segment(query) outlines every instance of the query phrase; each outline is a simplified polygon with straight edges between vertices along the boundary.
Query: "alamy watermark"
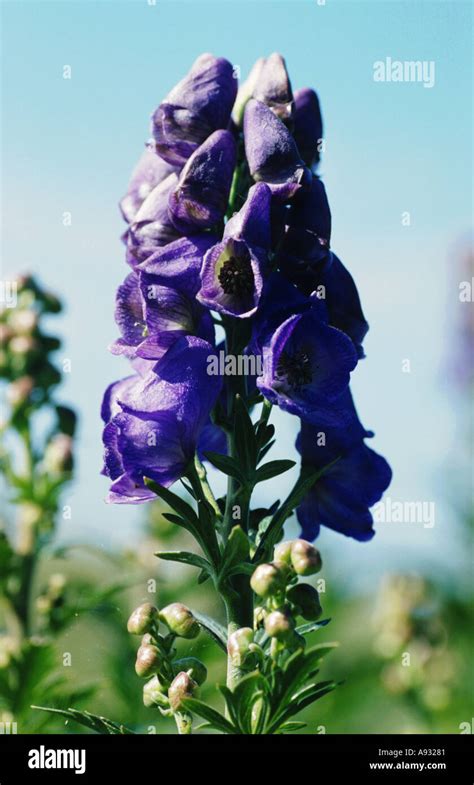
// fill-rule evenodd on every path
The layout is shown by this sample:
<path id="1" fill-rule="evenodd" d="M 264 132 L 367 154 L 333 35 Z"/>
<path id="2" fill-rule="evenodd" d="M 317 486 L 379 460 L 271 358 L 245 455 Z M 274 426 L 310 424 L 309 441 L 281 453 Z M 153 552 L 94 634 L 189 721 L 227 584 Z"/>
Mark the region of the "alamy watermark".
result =
<path id="1" fill-rule="evenodd" d="M 376 523 L 409 523 L 422 524 L 424 528 L 430 529 L 434 527 L 435 523 L 435 503 L 431 501 L 394 501 L 389 497 L 385 497 L 382 501 L 378 502 L 373 508 L 373 518 Z"/>
<path id="2" fill-rule="evenodd" d="M 373 81 L 379 82 L 418 83 L 422 83 L 424 88 L 431 89 L 435 84 L 435 61 L 405 61 L 393 60 L 389 55 L 383 60 L 374 62 L 373 67 Z"/>
<path id="3" fill-rule="evenodd" d="M 237 355 L 227 354 L 223 349 L 217 354 L 209 355 L 207 359 L 207 374 L 211 376 L 263 376 L 263 359 L 261 355 Z"/>

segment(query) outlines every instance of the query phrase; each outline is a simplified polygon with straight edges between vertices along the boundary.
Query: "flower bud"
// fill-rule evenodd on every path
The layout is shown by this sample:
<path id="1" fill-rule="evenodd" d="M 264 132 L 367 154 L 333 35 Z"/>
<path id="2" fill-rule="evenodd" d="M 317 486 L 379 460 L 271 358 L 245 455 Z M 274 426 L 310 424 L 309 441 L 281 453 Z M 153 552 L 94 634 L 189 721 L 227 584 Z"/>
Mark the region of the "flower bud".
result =
<path id="1" fill-rule="evenodd" d="M 282 542 L 275 546 L 274 553 L 274 559 L 276 562 L 280 562 L 286 565 L 291 568 L 292 567 L 291 560 L 291 551 L 294 540 Z"/>
<path id="2" fill-rule="evenodd" d="M 187 638 L 195 638 L 199 633 L 199 626 L 191 611 L 187 607 L 181 603 L 172 603 L 159 612 L 159 617 L 161 621 L 167 625 L 171 632 L 180 637 Z"/>
<path id="3" fill-rule="evenodd" d="M 227 650 L 232 662 L 235 666 L 240 667 L 244 662 L 250 650 L 250 645 L 253 641 L 253 632 L 251 628 L 245 627 L 233 632 L 228 639 Z"/>
<path id="4" fill-rule="evenodd" d="M 258 629 L 262 625 L 263 625 L 266 614 L 266 609 L 262 606 L 256 606 L 254 609 L 253 618 L 254 630 Z"/>
<path id="5" fill-rule="evenodd" d="M 297 574 L 303 576 L 308 576 L 319 572 L 322 566 L 322 561 L 319 551 L 306 540 L 298 539 L 293 542 L 291 550 L 291 561 L 294 569 Z"/>
<path id="6" fill-rule="evenodd" d="M 275 565 L 276 564 L 263 564 L 258 566 L 251 577 L 250 584 L 254 592 L 261 597 L 267 597 L 276 594 L 284 588 L 284 573 Z"/>
<path id="7" fill-rule="evenodd" d="M 34 387 L 34 380 L 29 376 L 23 376 L 9 384 L 6 390 L 6 397 L 11 406 L 15 408 L 27 402 Z"/>
<path id="8" fill-rule="evenodd" d="M 191 697 L 196 692 L 198 685 L 186 672 L 180 672 L 174 679 L 169 688 L 168 694 L 170 705 L 173 711 L 177 712 L 183 709 L 182 703 L 183 699 Z"/>
<path id="9" fill-rule="evenodd" d="M 169 704 L 166 694 L 166 689 L 160 682 L 156 675 L 146 683 L 143 688 L 143 702 L 146 708 L 151 708 L 157 706 L 164 708 L 167 708 Z"/>
<path id="10" fill-rule="evenodd" d="M 36 327 L 38 319 L 35 311 L 26 309 L 21 309 L 13 312 L 10 318 L 10 325 L 15 332 L 21 334 L 27 334 L 32 332 Z"/>
<path id="11" fill-rule="evenodd" d="M 132 612 L 127 623 L 127 629 L 130 634 L 143 635 L 151 629 L 154 622 L 157 621 L 158 615 L 158 609 L 150 603 L 143 603 Z"/>
<path id="12" fill-rule="evenodd" d="M 198 685 L 202 685 L 205 681 L 207 677 L 207 669 L 203 663 L 198 659 L 194 657 L 185 657 L 173 662 L 173 671 L 175 675 L 181 672 L 187 672 Z"/>
<path id="13" fill-rule="evenodd" d="M 32 336 L 28 335 L 15 335 L 11 340 L 9 344 L 9 348 L 12 353 L 16 355 L 24 355 L 28 354 L 34 350 L 37 346 L 37 342 Z"/>
<path id="14" fill-rule="evenodd" d="M 265 618 L 265 630 L 268 636 L 281 641 L 289 640 L 293 636 L 295 624 L 293 619 L 287 614 L 280 611 L 274 611 Z"/>
<path id="15" fill-rule="evenodd" d="M 288 599 L 296 606 L 301 616 L 308 621 L 315 621 L 320 618 L 322 611 L 317 590 L 312 586 L 308 584 L 299 584 L 290 588 L 287 594 Z"/>
<path id="16" fill-rule="evenodd" d="M 48 472 L 55 474 L 61 474 L 72 470 L 73 462 L 73 458 L 72 447 L 73 443 L 71 437 L 61 433 L 54 436 L 46 447 L 44 458 L 44 464 Z"/>
<path id="17" fill-rule="evenodd" d="M 138 676 L 144 678 L 156 673 L 160 665 L 160 654 L 159 650 L 156 646 L 148 644 L 140 646 L 137 652 L 137 656 L 135 666 L 135 670 Z"/>

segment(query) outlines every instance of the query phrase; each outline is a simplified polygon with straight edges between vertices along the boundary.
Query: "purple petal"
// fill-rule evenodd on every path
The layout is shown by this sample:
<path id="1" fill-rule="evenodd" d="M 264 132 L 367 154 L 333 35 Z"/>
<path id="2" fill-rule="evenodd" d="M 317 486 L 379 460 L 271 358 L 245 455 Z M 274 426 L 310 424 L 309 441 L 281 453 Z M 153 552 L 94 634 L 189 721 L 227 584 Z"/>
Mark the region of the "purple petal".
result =
<path id="1" fill-rule="evenodd" d="M 284 58 L 278 53 L 272 53 L 265 61 L 262 67 L 254 90 L 253 97 L 268 106 L 280 120 L 285 121 L 291 120 L 293 111 L 293 97 L 291 85 Z"/>
<path id="2" fill-rule="evenodd" d="M 196 294 L 200 286 L 200 274 L 205 254 L 217 241 L 216 236 L 209 234 L 204 234 L 179 239 L 158 250 L 139 267 L 140 271 L 153 275 L 155 283 L 180 289 L 191 297 Z"/>
<path id="3" fill-rule="evenodd" d="M 183 169 L 177 185 L 170 194 L 168 206 L 173 223 L 178 230 L 184 234 L 192 234 L 199 230 L 209 228 L 223 218 L 226 211 L 231 184 L 236 161 L 236 146 L 232 134 L 227 131 L 216 131 L 193 153 Z"/>
<path id="4" fill-rule="evenodd" d="M 171 174 L 162 182 L 153 189 L 138 211 L 130 228 L 127 239 L 128 249 L 138 263 L 147 259 L 158 248 L 167 244 L 177 238 L 178 233 L 171 220 L 168 210 L 168 202 L 170 194 L 177 185 L 178 179 L 176 174 Z"/>
<path id="5" fill-rule="evenodd" d="M 230 237 L 244 240 L 248 245 L 258 247 L 264 250 L 269 250 L 271 246 L 271 191 L 264 182 L 253 185 L 249 190 L 246 201 L 241 209 L 230 218 L 225 227 L 224 239 Z"/>
<path id="6" fill-rule="evenodd" d="M 283 201 L 290 198 L 298 191 L 300 187 L 309 184 L 311 180 L 311 174 L 302 161 L 295 143 L 290 133 L 281 120 L 264 104 L 252 98 L 246 105 L 244 120 L 244 130 L 245 150 L 251 174 L 254 180 L 266 182 L 275 196 Z"/>
<path id="7" fill-rule="evenodd" d="M 188 74 L 171 91 L 155 112 L 153 116 L 153 134 L 158 154 L 172 165 L 182 166 L 203 142 L 216 130 L 226 128 L 237 91 L 237 84 L 232 65 L 224 58 L 216 58 L 209 54 L 204 54 L 197 59 Z"/>
<path id="8" fill-rule="evenodd" d="M 250 247 L 243 241 L 234 239 L 229 237 L 209 250 L 205 257 L 201 274 L 202 286 L 198 294 L 199 301 L 211 309 L 239 318 L 248 318 L 254 314 L 258 305 L 263 285 L 263 277 L 262 273 L 267 259 L 266 254 L 258 249 Z"/>
<path id="9" fill-rule="evenodd" d="M 303 88 L 296 91 L 294 95 L 295 106 L 293 135 L 300 154 L 308 166 L 311 166 L 318 163 L 320 159 L 319 146 L 323 137 L 323 128 L 319 100 L 315 91 L 309 88 Z"/>
<path id="10" fill-rule="evenodd" d="M 120 209 L 125 220 L 129 223 L 133 221 L 137 212 L 145 200 L 155 187 L 173 172 L 175 168 L 160 158 L 150 147 L 146 147 L 132 173 L 129 183 L 127 193 L 120 203 Z"/>

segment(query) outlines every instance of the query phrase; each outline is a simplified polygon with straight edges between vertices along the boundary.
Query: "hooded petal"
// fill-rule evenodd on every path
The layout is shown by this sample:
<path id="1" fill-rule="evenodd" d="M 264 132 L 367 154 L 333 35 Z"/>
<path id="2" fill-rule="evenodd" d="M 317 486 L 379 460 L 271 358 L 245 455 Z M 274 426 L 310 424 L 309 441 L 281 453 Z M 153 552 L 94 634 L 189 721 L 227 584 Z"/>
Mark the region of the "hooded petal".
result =
<path id="1" fill-rule="evenodd" d="M 294 95 L 295 108 L 293 117 L 294 121 L 293 135 L 300 154 L 307 165 L 311 167 L 319 162 L 320 158 L 319 147 L 323 137 L 323 127 L 320 106 L 318 97 L 314 90 L 306 87 L 296 91 Z"/>
<path id="2" fill-rule="evenodd" d="M 127 236 L 128 249 L 138 263 L 147 259 L 156 249 L 173 241 L 178 237 L 178 233 L 171 220 L 168 209 L 168 202 L 170 194 L 176 187 L 179 178 L 173 173 L 154 188 L 145 200 L 136 214 Z"/>
<path id="3" fill-rule="evenodd" d="M 307 186 L 311 180 L 311 174 L 302 161 L 292 136 L 284 124 L 266 105 L 252 98 L 246 105 L 244 120 L 244 132 L 245 150 L 250 171 L 254 180 L 266 182 L 275 196 L 284 201 L 292 197 L 302 185 Z"/>
<path id="4" fill-rule="evenodd" d="M 147 146 L 132 173 L 129 183 L 127 192 L 120 203 L 120 207 L 123 217 L 128 223 L 132 223 L 139 209 L 145 200 L 155 187 L 175 171 L 175 168 L 159 157 L 151 148 Z"/>
<path id="5" fill-rule="evenodd" d="M 184 234 L 193 234 L 200 230 L 206 229 L 223 219 L 227 206 L 236 160 L 236 146 L 232 134 L 227 131 L 216 131 L 193 153 L 183 169 L 177 185 L 170 193 L 168 205 L 172 221 L 176 228 Z"/>
<path id="6" fill-rule="evenodd" d="M 324 295 L 328 313 L 329 323 L 341 330 L 352 339 L 359 357 L 364 357 L 363 340 L 368 331 L 369 327 L 362 310 L 361 303 L 357 288 L 351 275 L 336 255 L 332 254 L 332 262 L 315 280 L 313 286 L 324 286 Z"/>
<path id="7" fill-rule="evenodd" d="M 164 160 L 175 166 L 182 166 L 204 141 L 216 130 L 226 128 L 237 92 L 237 83 L 232 65 L 225 59 L 204 54 L 197 59 L 188 74 L 171 91 L 154 113 L 152 123 L 152 130 L 157 152 Z"/>
<path id="8" fill-rule="evenodd" d="M 232 120 L 237 128 L 241 128 L 243 124 L 243 120 L 245 107 L 250 98 L 254 97 L 254 91 L 266 59 L 262 57 L 257 60 L 252 67 L 244 83 L 240 84 L 232 112 Z"/>
<path id="9" fill-rule="evenodd" d="M 139 279 L 136 273 L 132 272 L 126 278 L 123 284 L 119 286 L 116 295 L 115 320 L 120 330 L 121 337 L 111 345 L 110 350 L 113 354 L 123 354 L 128 357 L 134 357 L 136 348 L 143 339 L 145 329 L 144 304 L 139 285 Z"/>
<path id="10" fill-rule="evenodd" d="M 249 245 L 268 251 L 271 246 L 271 191 L 264 182 L 256 184 L 249 189 L 247 198 L 241 209 L 230 218 L 226 224 L 224 232 L 224 239 L 229 237 L 243 240 Z"/>
<path id="11" fill-rule="evenodd" d="M 253 97 L 265 104 L 271 109 L 278 118 L 285 122 L 291 120 L 293 112 L 293 95 L 291 85 L 284 58 L 278 53 L 272 53 L 264 62 L 259 74 L 253 93 Z"/>

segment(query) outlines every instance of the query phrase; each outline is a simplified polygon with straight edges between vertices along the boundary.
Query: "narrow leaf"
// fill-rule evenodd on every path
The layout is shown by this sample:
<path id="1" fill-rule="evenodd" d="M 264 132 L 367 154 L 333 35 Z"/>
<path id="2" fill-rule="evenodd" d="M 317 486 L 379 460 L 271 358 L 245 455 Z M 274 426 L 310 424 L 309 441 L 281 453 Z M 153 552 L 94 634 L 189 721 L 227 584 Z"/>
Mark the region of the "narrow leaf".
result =
<path id="1" fill-rule="evenodd" d="M 193 614 L 199 624 L 218 644 L 227 653 L 227 636 L 225 628 L 215 620 L 203 613 L 193 610 Z"/>

